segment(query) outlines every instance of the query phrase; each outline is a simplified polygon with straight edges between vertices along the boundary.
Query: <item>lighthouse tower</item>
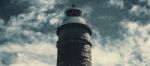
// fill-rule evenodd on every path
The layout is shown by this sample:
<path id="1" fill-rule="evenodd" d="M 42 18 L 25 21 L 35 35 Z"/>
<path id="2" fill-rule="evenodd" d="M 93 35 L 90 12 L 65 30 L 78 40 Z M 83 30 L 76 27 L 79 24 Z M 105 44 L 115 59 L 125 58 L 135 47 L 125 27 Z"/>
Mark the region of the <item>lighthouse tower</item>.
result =
<path id="1" fill-rule="evenodd" d="M 73 4 L 72 8 L 68 9 L 65 11 L 66 17 L 63 22 L 63 25 L 60 25 L 57 29 L 57 34 L 58 38 L 57 45 L 57 66 L 91 66 L 91 49 L 92 45 L 90 41 L 90 37 L 92 33 L 91 29 L 89 27 L 86 23 L 85 19 L 83 18 L 82 17 L 82 11 L 74 7 L 76 6 L 74 5 Z"/>

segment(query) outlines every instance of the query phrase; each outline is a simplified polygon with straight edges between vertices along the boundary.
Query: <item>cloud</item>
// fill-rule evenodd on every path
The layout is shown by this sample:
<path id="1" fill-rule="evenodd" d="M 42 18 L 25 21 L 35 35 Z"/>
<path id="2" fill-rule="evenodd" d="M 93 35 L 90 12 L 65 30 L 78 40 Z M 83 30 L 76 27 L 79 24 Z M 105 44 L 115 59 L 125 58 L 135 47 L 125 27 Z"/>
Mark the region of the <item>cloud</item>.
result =
<path id="1" fill-rule="evenodd" d="M 49 10 L 49 11 L 54 9 L 53 7 L 54 7 L 56 3 L 55 1 L 57 0 L 44 0 L 43 2 L 43 0 L 39 3 L 44 6 L 38 7 L 30 6 L 28 12 L 22 13 L 17 16 L 11 16 L 10 20 L 5 25 L 5 21 L 2 19 L 0 20 L 1 26 L 1 28 L 2 34 L 0 35 L 4 36 L 0 38 L 1 44 L 4 44 L 5 42 L 20 43 L 20 44 L 25 43 L 31 43 L 35 41 L 47 41 L 51 38 L 46 35 L 52 35 L 55 31 L 53 30 L 55 30 L 57 25 L 62 22 L 61 20 L 64 16 L 63 17 L 63 12 L 56 11 L 55 13 L 48 13 L 45 11 Z M 22 1 L 25 2 L 23 1 L 25 0 L 21 0 L 21 2 L 22 4 Z M 52 8 L 49 8 L 50 5 Z M 20 4 L 20 1 L 19 2 Z M 45 40 L 46 39 L 48 40 Z"/>
<path id="2" fill-rule="evenodd" d="M 150 10 L 145 6 L 133 5 L 130 11 L 131 13 L 137 16 L 141 17 L 145 17 L 149 16 Z"/>
<path id="3" fill-rule="evenodd" d="M 11 44 L 11 43 L 0 47 L 1 48 L 0 51 L 1 54 L 0 57 L 2 64 L 0 64 L 0 65 L 4 65 L 3 64 L 5 65 L 16 66 L 26 66 L 24 65 L 32 66 L 36 64 L 39 64 L 39 66 L 45 66 L 49 65 L 53 66 L 57 63 L 55 62 L 56 60 L 56 46 L 48 43 L 46 43 L 40 42 L 42 43 L 37 42 L 39 43 L 27 44 L 23 45 L 17 44 L 19 45 L 13 44 Z"/>
<path id="4" fill-rule="evenodd" d="M 107 2 L 109 3 L 108 4 L 112 6 L 115 6 L 119 8 L 124 8 L 124 1 L 122 0 L 111 0 Z"/>
<path id="5" fill-rule="evenodd" d="M 16 53 L 8 52 L 0 52 L 1 54 L 0 53 L 0 58 L 1 62 L 0 65 L 8 65 L 12 63 L 16 62 L 17 53 L 16 55 Z"/>
<path id="6" fill-rule="evenodd" d="M 144 18 L 148 16 L 149 16 L 150 9 L 149 11 L 150 4 L 149 6 L 150 1 L 148 0 L 110 0 L 108 3 L 112 6 L 114 6 L 122 8 L 127 8 L 129 10 L 130 14 L 131 14 L 137 17 Z"/>
<path id="7" fill-rule="evenodd" d="M 144 12 L 144 14 L 149 15 L 146 7 L 147 4 L 144 6 L 135 2 L 131 2 L 122 0 L 111 0 L 108 2 L 104 2 L 106 3 L 96 1 L 98 4 L 95 4 L 95 1 L 91 1 L 89 5 L 82 4 L 78 4 L 83 7 L 81 7 L 81 8 L 86 15 L 89 20 L 88 22 L 91 24 L 93 32 L 92 39 L 93 46 L 92 51 L 92 60 L 93 66 L 148 66 L 150 63 L 147 61 L 150 61 L 150 54 L 149 50 L 150 44 L 149 46 L 150 39 L 149 32 L 150 24 L 146 24 L 144 25 L 140 23 L 141 21 L 138 22 L 130 20 L 128 16 L 132 14 L 136 15 L 140 14 Z M 17 6 L 22 5 L 29 2 L 29 7 L 28 5 L 25 11 L 20 13 L 17 11 L 18 9 L 13 10 L 18 13 L 15 17 L 11 15 L 10 20 L 9 19 L 7 24 L 5 20 L 6 19 L 0 19 L 0 53 L 0 65 L 3 66 L 35 66 L 33 65 L 42 66 L 56 66 L 56 57 L 57 53 L 56 42 L 58 38 L 57 37 L 55 33 L 56 29 L 56 27 L 60 25 L 62 23 L 64 16 L 63 11 L 64 13 L 64 9 L 62 9 L 62 5 L 66 8 L 67 0 L 30 0 L 32 1 L 26 0 L 15 0 L 11 3 L 16 3 Z M 124 10 L 126 11 L 122 11 L 120 10 L 125 8 L 128 6 L 125 4 L 129 4 L 131 8 Z M 140 0 L 139 2 L 141 3 L 147 1 L 145 0 Z M 122 8 L 118 10 L 112 7 L 117 7 Z M 122 38 L 120 37 L 116 38 L 118 35 L 123 37 Z M 112 9 L 110 9 L 109 5 L 111 5 Z M 113 35 L 115 38 L 111 38 Z M 87 0 L 86 4 L 89 2 Z M 100 6 L 96 6 L 99 4 Z M 96 17 L 99 16 L 101 17 Z"/>
<path id="8" fill-rule="evenodd" d="M 92 59 L 93 65 L 94 66 L 114 66 L 118 64 L 121 58 L 119 54 L 120 53 L 112 52 L 105 50 L 100 46 L 94 46 L 92 50 L 93 51 L 92 54 L 93 58 L 92 56 L 93 61 Z M 97 45 L 98 45 L 98 44 L 97 43 Z"/>
<path id="9" fill-rule="evenodd" d="M 150 24 L 145 25 L 141 25 L 140 23 L 132 21 L 126 21 L 122 20 L 120 24 L 124 30 L 126 30 L 127 31 L 121 34 L 122 35 L 124 36 L 124 39 L 117 39 L 112 41 L 112 40 L 108 38 L 109 39 L 105 39 L 108 41 L 104 43 L 106 44 L 103 44 L 103 40 L 101 40 L 102 38 L 101 33 L 100 35 L 98 31 L 94 31 L 94 33 L 97 37 L 92 38 L 92 42 L 94 45 L 93 50 L 92 48 L 93 53 L 92 55 L 93 61 L 93 65 L 96 66 L 145 66 L 149 65 L 149 62 L 148 62 L 150 59 L 148 47 L 150 47 L 149 44 L 150 40 L 149 42 L 149 32 L 150 30 L 148 29 L 150 26 Z"/>
<path id="10" fill-rule="evenodd" d="M 10 21 L 9 19 L 7 24 L 4 20 L 6 19 L 0 19 L 0 29 L 1 33 L 0 42 L 1 46 L 0 47 L 0 65 L 3 66 L 32 66 L 36 64 L 38 64 L 38 66 L 55 66 L 56 62 L 56 52 L 57 54 L 56 47 L 56 42 L 57 38 L 55 34 L 54 35 L 55 25 L 59 24 L 56 21 L 55 23 L 49 22 L 50 20 L 55 18 L 56 20 L 60 20 L 61 15 L 62 14 L 58 12 L 52 13 L 48 13 L 45 11 L 49 10 L 49 11 L 53 10 L 55 5 L 56 5 L 56 0 L 42 0 L 38 2 L 40 3 L 36 3 L 36 6 L 33 2 L 31 7 L 31 4 L 27 9 L 27 11 L 20 13 L 16 16 L 11 15 Z M 20 5 L 27 2 L 28 1 L 22 0 L 18 1 L 14 1 L 12 2 L 17 2 L 15 5 L 19 6 Z M 36 2 L 34 0 L 32 1 Z M 31 0 L 30 2 L 32 2 Z"/>

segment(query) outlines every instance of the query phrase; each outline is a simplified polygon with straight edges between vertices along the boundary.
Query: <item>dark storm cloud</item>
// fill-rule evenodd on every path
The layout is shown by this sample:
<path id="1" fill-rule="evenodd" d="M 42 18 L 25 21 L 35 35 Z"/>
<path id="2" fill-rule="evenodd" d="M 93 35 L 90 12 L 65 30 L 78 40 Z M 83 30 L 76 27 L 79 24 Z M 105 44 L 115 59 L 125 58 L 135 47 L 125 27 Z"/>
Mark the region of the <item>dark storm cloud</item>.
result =
<path id="1" fill-rule="evenodd" d="M 15 0 L 1 0 L 0 5 L 1 3 L 0 9 L 1 7 L 0 14 L 0 18 L 4 19 L 8 21 L 9 19 L 12 15 L 15 16 L 16 16 L 21 13 L 25 11 L 28 7 L 32 5 L 32 3 L 31 5 L 32 1 L 26 0 L 27 1 L 23 0 L 19 1 Z"/>
<path id="2" fill-rule="evenodd" d="M 53 45 L 52 44 L 56 43 L 56 35 L 54 34 L 56 29 L 57 23 L 61 22 L 60 18 L 62 17 L 62 12 L 59 11 L 63 9 L 57 10 L 54 7 L 56 3 L 63 4 L 63 2 L 55 2 L 55 0 L 44 0 L 40 2 L 39 0 L 12 0 L 1 1 L 0 3 L 4 3 L 2 5 L 2 9 L 0 12 L 0 51 L 3 51 L 1 52 L 0 53 L 0 65 L 6 66 L 10 65 L 12 66 L 16 66 L 15 63 L 21 65 L 29 66 L 27 64 L 29 60 L 32 61 L 33 64 L 37 64 L 41 66 L 45 65 L 49 65 L 53 64 L 54 66 L 55 61 L 52 60 L 53 59 L 55 59 L 54 51 L 55 52 L 56 52 L 55 49 L 51 49 L 53 48 Z M 35 44 L 37 45 L 31 47 L 27 44 Z M 17 52 L 15 49 L 17 48 L 16 45 L 20 45 L 21 45 L 21 49 L 20 46 L 18 46 L 18 48 Z M 13 54 L 11 53 L 15 51 L 16 51 L 16 54 Z M 24 63 L 24 62 L 26 63 L 25 64 L 19 64 L 19 62 Z M 41 46 L 39 48 L 38 46 L 39 42 Z M 52 58 L 49 60 L 47 60 L 47 58 Z M 49 53 L 50 50 L 53 53 Z M 7 45 L 9 44 L 13 46 L 11 46 Z M 37 52 L 39 53 L 35 52 L 35 48 Z M 16 48 L 11 48 L 14 47 Z M 25 50 L 20 50 L 23 49 Z M 42 47 L 43 45 L 43 49 Z M 44 46 L 45 45 L 47 46 Z M 28 51 L 29 50 L 31 51 Z M 47 50 L 49 51 L 46 51 Z M 11 52 L 8 52 L 9 51 Z M 19 56 L 16 56 L 17 55 Z"/>
<path id="3" fill-rule="evenodd" d="M 3 65 L 9 65 L 15 62 L 16 62 L 17 54 L 16 53 L 4 52 L 0 52 L 0 60 Z"/>
<path id="4" fill-rule="evenodd" d="M 117 31 L 121 29 L 120 25 L 119 27 L 119 22 L 124 19 L 128 17 L 129 17 L 129 15 L 128 10 L 124 9 L 120 9 L 122 8 L 115 6 L 117 7 L 111 7 L 113 6 L 109 4 L 109 0 L 98 0 L 90 1 L 92 0 L 89 0 L 85 1 L 86 3 L 81 2 L 80 4 L 83 5 L 80 7 L 85 6 L 88 4 L 88 6 L 91 6 L 91 10 L 92 9 L 94 10 L 90 13 L 90 17 L 88 17 L 88 22 L 96 27 L 93 28 L 97 28 L 97 29 L 102 36 L 103 37 L 111 36 L 111 38 L 114 38 L 121 37 L 120 33 L 121 32 Z"/>
<path id="5" fill-rule="evenodd" d="M 83 11 L 90 8 L 91 9 L 92 9 L 91 12 L 90 13 L 86 13 L 85 11 L 85 18 L 87 18 L 89 23 L 95 26 L 93 27 L 96 28 L 103 37 L 110 37 L 111 35 L 111 38 L 119 38 L 119 39 L 124 36 L 121 35 L 124 30 L 122 27 L 121 25 L 120 27 L 120 22 L 124 21 L 125 20 L 133 21 L 138 22 L 139 20 L 139 23 L 144 24 L 148 23 L 149 19 L 149 4 L 148 0 L 91 0 L 93 1 L 89 0 L 80 0 L 82 1 L 77 0 L 75 3 L 77 4 L 77 7 L 82 8 Z M 70 2 L 71 4 L 71 1 L 69 0 Z M 86 11 L 90 11 L 90 10 L 88 10 Z M 85 7 L 87 6 L 88 8 Z M 91 15 L 89 16 L 86 15 Z"/>
<path id="6" fill-rule="evenodd" d="M 126 3 L 128 7 L 129 4 L 131 8 L 133 6 L 131 5 L 135 5 L 146 6 L 150 6 L 148 4 L 148 0 L 123 0 L 125 1 L 125 5 Z"/>
<path id="7" fill-rule="evenodd" d="M 40 3 L 39 3 L 40 1 L 38 0 L 37 1 L 31 0 L 19 0 L 21 1 L 15 0 L 11 1 L 12 0 L 1 1 L 3 8 L 1 8 L 7 11 L 1 11 L 2 16 L 10 18 L 11 19 L 5 19 L 1 18 L 0 21 L 1 24 L 0 25 L 1 36 L 0 39 L 0 44 L 4 44 L 8 42 L 24 44 L 25 43 L 31 43 L 38 40 L 39 41 L 43 41 L 43 40 L 48 42 L 51 41 L 47 35 L 49 35 L 49 36 L 54 33 L 55 33 L 56 27 L 57 26 L 53 24 L 56 24 L 62 21 L 59 18 L 63 17 L 60 11 L 60 10 L 55 11 L 57 10 L 52 6 L 54 6 L 56 2 L 52 0 L 48 1 L 43 1 Z M 6 13 L 9 15 L 2 15 Z M 5 20 L 9 21 L 6 23 L 8 24 L 4 24 L 7 22 Z M 12 12 L 17 12 L 15 13 L 10 13 Z M 61 1 L 60 4 L 62 3 Z M 8 11 L 9 13 L 6 12 Z"/>

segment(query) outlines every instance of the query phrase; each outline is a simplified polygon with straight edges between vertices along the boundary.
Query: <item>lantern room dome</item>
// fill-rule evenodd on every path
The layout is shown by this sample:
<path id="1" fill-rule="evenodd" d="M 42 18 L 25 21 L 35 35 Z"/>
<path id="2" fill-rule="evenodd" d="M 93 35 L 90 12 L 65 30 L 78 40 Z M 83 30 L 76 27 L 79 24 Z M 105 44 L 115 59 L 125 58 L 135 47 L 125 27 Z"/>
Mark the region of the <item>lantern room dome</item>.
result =
<path id="1" fill-rule="evenodd" d="M 71 9 L 67 9 L 65 12 L 66 16 L 82 16 L 82 11 L 76 8 L 69 8 Z"/>

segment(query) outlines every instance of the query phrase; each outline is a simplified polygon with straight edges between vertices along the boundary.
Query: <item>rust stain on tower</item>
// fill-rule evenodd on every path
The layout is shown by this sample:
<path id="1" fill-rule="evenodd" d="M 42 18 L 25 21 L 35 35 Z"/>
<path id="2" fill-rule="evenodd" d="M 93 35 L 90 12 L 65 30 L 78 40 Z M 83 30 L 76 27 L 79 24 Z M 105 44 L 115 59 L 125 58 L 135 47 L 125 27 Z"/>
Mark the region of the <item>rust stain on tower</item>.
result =
<path id="1" fill-rule="evenodd" d="M 57 29 L 57 33 L 58 37 L 57 46 L 58 51 L 57 52 L 57 66 L 92 66 L 91 59 L 91 49 L 92 45 L 90 41 L 90 37 L 92 33 L 91 29 L 89 27 L 86 23 L 85 19 L 83 18 L 82 17 L 82 11 L 74 7 L 76 6 L 74 4 L 73 7 L 69 9 L 68 9 L 65 11 L 66 17 L 63 22 L 63 25 L 59 26 Z"/>

